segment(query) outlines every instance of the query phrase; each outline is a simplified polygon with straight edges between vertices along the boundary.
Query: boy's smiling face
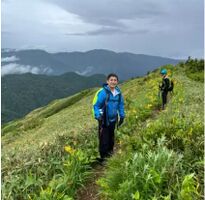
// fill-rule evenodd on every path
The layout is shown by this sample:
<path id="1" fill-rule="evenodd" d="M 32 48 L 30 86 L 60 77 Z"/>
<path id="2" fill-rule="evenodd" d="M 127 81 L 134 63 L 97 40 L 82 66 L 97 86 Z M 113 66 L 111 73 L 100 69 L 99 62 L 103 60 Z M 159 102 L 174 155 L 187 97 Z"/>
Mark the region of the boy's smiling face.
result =
<path id="1" fill-rule="evenodd" d="M 118 83 L 118 79 L 116 77 L 112 76 L 107 80 L 107 83 L 110 88 L 110 89 L 114 89 L 117 85 Z"/>

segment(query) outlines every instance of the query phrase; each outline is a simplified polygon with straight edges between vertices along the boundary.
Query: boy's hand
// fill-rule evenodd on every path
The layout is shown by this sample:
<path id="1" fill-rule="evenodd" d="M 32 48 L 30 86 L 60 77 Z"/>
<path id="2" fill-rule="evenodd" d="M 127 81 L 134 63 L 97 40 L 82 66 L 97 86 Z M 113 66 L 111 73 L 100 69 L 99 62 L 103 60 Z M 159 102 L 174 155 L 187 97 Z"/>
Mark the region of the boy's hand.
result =
<path id="1" fill-rule="evenodd" d="M 102 127 L 103 121 L 102 116 L 97 119 L 98 121 L 99 127 L 103 128 Z"/>
<path id="2" fill-rule="evenodd" d="M 100 118 L 98 119 L 97 119 L 100 124 L 102 121 L 102 119 Z"/>
<path id="3" fill-rule="evenodd" d="M 124 118 L 120 118 L 118 125 L 119 126 L 121 126 L 124 121 Z"/>
<path id="4" fill-rule="evenodd" d="M 101 124 L 103 120 L 102 121 L 102 117 L 101 115 L 98 119 L 97 117 L 98 122 Z"/>

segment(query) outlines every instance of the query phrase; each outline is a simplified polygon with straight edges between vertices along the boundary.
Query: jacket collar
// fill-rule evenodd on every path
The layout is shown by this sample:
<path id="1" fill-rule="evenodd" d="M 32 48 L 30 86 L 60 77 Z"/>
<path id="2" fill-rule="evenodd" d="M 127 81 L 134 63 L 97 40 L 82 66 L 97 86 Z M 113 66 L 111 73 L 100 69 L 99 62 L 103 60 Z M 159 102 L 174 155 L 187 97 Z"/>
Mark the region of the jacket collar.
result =
<path id="1" fill-rule="evenodd" d="M 105 83 L 104 85 L 103 83 L 103 88 L 111 93 L 110 87 L 109 87 L 107 83 Z M 116 89 L 118 94 L 121 93 L 121 92 L 118 86 L 116 86 L 115 89 Z"/>

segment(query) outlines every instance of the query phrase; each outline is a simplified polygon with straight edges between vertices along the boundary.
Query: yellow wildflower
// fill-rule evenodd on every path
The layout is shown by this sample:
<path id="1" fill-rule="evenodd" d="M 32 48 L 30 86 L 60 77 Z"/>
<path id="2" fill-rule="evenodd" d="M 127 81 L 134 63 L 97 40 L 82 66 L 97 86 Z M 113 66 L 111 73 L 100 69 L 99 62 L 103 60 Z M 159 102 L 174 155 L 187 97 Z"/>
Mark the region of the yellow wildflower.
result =
<path id="1" fill-rule="evenodd" d="M 148 109 L 152 107 L 152 104 L 147 104 L 146 106 L 145 104 L 145 109 Z"/>
<path id="2" fill-rule="evenodd" d="M 64 149 L 65 151 L 72 155 L 75 151 L 71 146 L 65 146 Z"/>

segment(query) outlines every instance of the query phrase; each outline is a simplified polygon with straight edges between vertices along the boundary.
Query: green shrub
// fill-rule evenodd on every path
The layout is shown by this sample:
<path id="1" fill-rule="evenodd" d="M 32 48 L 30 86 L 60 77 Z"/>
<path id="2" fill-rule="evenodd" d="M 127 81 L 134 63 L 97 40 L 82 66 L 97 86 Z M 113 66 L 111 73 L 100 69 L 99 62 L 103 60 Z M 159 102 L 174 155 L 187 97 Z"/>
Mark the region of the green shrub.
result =
<path id="1" fill-rule="evenodd" d="M 171 198 L 175 199 L 177 198 L 177 194 L 180 190 L 180 182 L 182 181 L 184 172 L 181 164 L 182 156 L 177 154 L 171 150 L 167 149 L 164 145 L 165 142 L 163 138 L 159 140 L 155 149 L 150 149 L 149 145 L 143 145 L 142 149 L 137 152 L 130 152 L 130 154 L 119 155 L 118 157 L 112 159 L 109 163 L 108 170 L 105 175 L 105 177 L 98 180 L 98 183 L 101 187 L 102 191 L 101 191 L 105 198 L 116 200 L 121 199 L 131 199 L 135 196 L 139 196 L 141 200 L 145 200 L 154 198 L 158 199 L 162 199 L 167 196 L 171 195 Z"/>

